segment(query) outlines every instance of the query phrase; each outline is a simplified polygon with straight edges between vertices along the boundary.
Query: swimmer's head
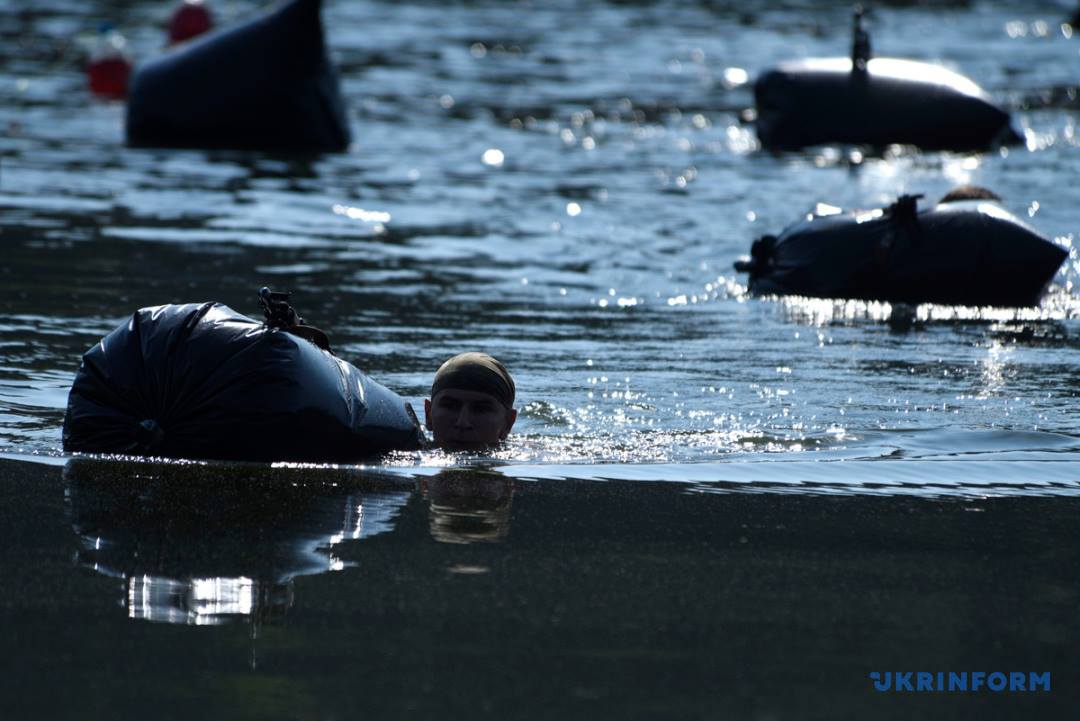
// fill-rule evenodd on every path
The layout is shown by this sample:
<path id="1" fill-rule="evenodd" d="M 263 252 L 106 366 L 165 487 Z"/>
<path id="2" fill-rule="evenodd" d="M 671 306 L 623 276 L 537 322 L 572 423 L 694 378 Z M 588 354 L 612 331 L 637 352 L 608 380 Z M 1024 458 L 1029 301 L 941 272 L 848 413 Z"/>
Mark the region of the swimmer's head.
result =
<path id="1" fill-rule="evenodd" d="M 507 437 L 517 417 L 517 412 L 513 407 L 516 391 L 513 379 L 503 364 L 488 354 L 471 352 L 461 354 L 447 360 L 436 373 L 431 390 L 431 396 L 424 404 L 426 427 L 432 432 L 435 443 L 447 449 L 477 450 L 497 444 Z"/>
<path id="2" fill-rule="evenodd" d="M 943 204 L 951 202 L 974 200 L 988 200 L 1000 202 L 1002 200 L 998 195 L 987 189 L 979 186 L 969 185 L 963 185 L 955 187 L 939 200 L 939 204 Z"/>

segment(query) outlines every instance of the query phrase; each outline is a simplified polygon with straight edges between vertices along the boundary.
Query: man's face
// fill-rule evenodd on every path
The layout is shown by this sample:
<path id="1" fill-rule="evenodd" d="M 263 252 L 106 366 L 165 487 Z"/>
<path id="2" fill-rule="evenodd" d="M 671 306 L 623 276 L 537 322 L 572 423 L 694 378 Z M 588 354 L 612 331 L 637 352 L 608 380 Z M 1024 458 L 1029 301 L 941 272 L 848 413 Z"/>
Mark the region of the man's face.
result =
<path id="1" fill-rule="evenodd" d="M 471 450 L 480 449 L 493 445 L 506 438 L 517 416 L 516 410 L 507 408 L 494 396 L 481 392 L 447 388 L 439 392 L 431 399 L 425 401 L 425 416 L 427 428 L 432 431 L 435 443 L 445 448 Z"/>

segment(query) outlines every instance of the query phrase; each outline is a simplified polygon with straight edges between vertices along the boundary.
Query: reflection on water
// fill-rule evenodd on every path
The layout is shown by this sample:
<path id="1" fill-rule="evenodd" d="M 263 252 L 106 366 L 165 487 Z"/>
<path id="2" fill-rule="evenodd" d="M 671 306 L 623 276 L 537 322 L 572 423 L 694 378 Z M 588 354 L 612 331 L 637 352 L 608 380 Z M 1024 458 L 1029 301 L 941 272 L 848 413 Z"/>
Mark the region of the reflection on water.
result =
<path id="1" fill-rule="evenodd" d="M 818 326 L 833 324 L 868 322 L 884 323 L 895 329 L 905 330 L 929 324 L 954 324 L 1027 323 L 1032 329 L 1042 326 L 1061 327 L 1060 320 L 1077 318 L 1080 312 L 1070 295 L 1059 292 L 1049 296 L 1039 308 L 1008 308 L 945 306 L 933 304 L 921 304 L 914 306 L 877 301 L 821 299 L 798 296 L 788 296 L 773 298 L 783 305 L 785 316 L 793 322 Z"/>
<path id="2" fill-rule="evenodd" d="M 7 637 L 14 718 L 136 718 L 151 704 L 161 718 L 210 717 L 236 719 L 399 717 L 628 718 L 709 718 L 719 705 L 736 718 L 912 718 L 949 718 L 958 703 L 981 718 L 1013 718 L 1011 702 L 1024 702 L 1025 718 L 1070 718 L 1078 700 L 1075 678 L 1080 584 L 1072 571 L 1080 560 L 1080 495 L 1040 495 L 1040 462 L 1013 477 L 1032 486 L 999 496 L 995 487 L 960 495 L 903 494 L 905 463 L 865 462 L 898 467 L 898 474 L 857 494 L 826 486 L 783 489 L 780 476 L 739 484 L 655 482 L 648 474 L 658 466 L 615 466 L 639 476 L 622 480 L 513 480 L 512 530 L 500 526 L 511 488 L 491 468 L 427 479 L 420 487 L 353 469 L 282 469 L 77 461 L 65 468 L 0 460 L 0 562 L 8 588 L 0 612 Z M 1053 674 L 1054 692 L 1029 699 L 975 694 L 949 699 L 928 693 L 885 699 L 868 688 L 868 668 L 1037 668 Z M 365 506 L 371 494 L 403 495 L 387 531 L 351 540 L 356 518 L 343 516 L 348 497 Z M 101 540 L 92 555 L 127 577 L 124 583 L 70 562 L 72 554 L 90 538 Z M 939 434 L 922 432 L 897 444 L 907 448 L 924 446 L 925 462 L 953 446 Z M 438 542 L 449 509 L 453 539 L 501 536 L 500 543 Z M 330 538 L 347 536 L 333 546 L 343 570 L 328 573 Z M 742 464 L 778 474 L 787 463 Z M 128 617 L 181 622 L 147 624 Z"/>
<path id="3" fill-rule="evenodd" d="M 496 473 L 487 474 L 471 470 L 447 470 L 433 476 L 420 478 L 420 493 L 428 502 L 431 535 L 436 541 L 447 543 L 499 542 L 505 539 L 509 532 L 513 486 L 512 478 Z"/>
<path id="4" fill-rule="evenodd" d="M 264 584 L 245 577 L 233 578 L 214 577 L 179 580 L 161 576 L 144 575 L 129 577 L 126 604 L 129 618 L 176 624 L 207 625 L 218 624 L 235 617 L 248 617 L 262 622 L 278 620 L 294 604 L 292 584 Z"/>
<path id="5" fill-rule="evenodd" d="M 129 618 L 178 624 L 211 625 L 242 618 L 259 624 L 279 622 L 296 602 L 295 578 L 343 570 L 362 562 L 363 551 L 342 553 L 354 545 L 394 531 L 396 521 L 418 490 L 425 507 L 431 537 L 438 542 L 458 544 L 502 542 L 509 533 L 513 480 L 505 475 L 481 470 L 450 470 L 419 478 L 416 485 L 406 477 L 368 471 L 305 466 L 296 468 L 72 459 L 63 470 L 70 521 L 79 539 L 78 564 L 98 573 L 125 579 L 125 604 Z"/>
<path id="6" fill-rule="evenodd" d="M 368 539 L 389 531 L 411 492 L 399 479 L 358 472 L 305 469 L 302 474 L 240 466 L 136 463 L 74 459 L 68 462 L 64 472 L 72 525 L 80 540 L 79 563 L 98 572 L 126 579 L 126 607 L 131 618 L 206 626 L 241 616 L 263 623 L 281 618 L 294 603 L 293 578 L 341 570 L 348 565 L 336 554 L 341 543 Z"/>
<path id="7" fill-rule="evenodd" d="M 982 388 L 979 393 L 989 396 L 999 393 L 1005 384 L 1005 375 L 1009 357 L 1012 349 L 1003 347 L 1000 342 L 994 341 L 987 350 L 987 355 L 981 367 L 981 374 Z"/>

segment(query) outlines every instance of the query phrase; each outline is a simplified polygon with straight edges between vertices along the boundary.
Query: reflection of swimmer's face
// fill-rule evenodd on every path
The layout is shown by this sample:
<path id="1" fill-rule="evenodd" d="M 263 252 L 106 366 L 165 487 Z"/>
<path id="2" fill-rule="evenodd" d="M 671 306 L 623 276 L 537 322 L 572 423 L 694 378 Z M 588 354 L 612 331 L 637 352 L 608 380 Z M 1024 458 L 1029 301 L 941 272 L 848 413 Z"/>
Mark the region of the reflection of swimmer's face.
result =
<path id="1" fill-rule="evenodd" d="M 458 543 L 497 542 L 503 540 L 509 532 L 513 484 L 509 478 L 497 475 L 483 475 L 451 471 L 441 473 L 422 482 L 423 491 L 428 501 L 430 527 L 432 535 L 436 541 L 447 543 Z"/>
<path id="2" fill-rule="evenodd" d="M 495 475 L 479 475 L 451 471 L 441 473 L 426 480 L 425 487 L 426 495 L 430 503 L 440 507 L 471 511 L 497 509 L 509 504 L 513 491 L 512 482 L 506 477 Z"/>
<path id="3" fill-rule="evenodd" d="M 448 388 L 438 392 L 433 398 L 425 401 L 426 426 L 432 433 L 436 443 L 448 449 L 476 450 L 496 444 L 507 437 L 517 415 L 516 411 L 503 405 L 496 397 L 484 392 Z"/>

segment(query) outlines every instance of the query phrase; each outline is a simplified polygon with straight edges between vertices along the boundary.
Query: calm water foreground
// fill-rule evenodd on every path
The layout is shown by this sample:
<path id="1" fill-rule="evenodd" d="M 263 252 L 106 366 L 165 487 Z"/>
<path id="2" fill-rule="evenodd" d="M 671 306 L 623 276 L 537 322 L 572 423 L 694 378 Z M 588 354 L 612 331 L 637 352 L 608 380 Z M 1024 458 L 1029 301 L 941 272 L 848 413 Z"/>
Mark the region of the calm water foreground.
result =
<path id="1" fill-rule="evenodd" d="M 1080 698 L 1077 653 L 1080 546 L 1077 496 L 948 499 L 902 496 L 748 493 L 728 485 L 611 481 L 540 482 L 514 478 L 496 468 L 436 471 L 415 479 L 380 471 L 177 465 L 75 460 L 60 466 L 2 462 L 2 562 L 8 589 L 0 603 L 7 669 L 4 674 L 9 718 L 215 718 L 248 719 L 440 718 L 826 719 L 845 718 L 1069 718 Z M 1050 670 L 1052 692 L 1002 694 L 878 693 L 867 676 L 874 670 Z"/>
<path id="2" fill-rule="evenodd" d="M 940 63 L 970 76 L 1013 112 L 1026 144 L 1002 153 L 962 154 L 822 148 L 778 157 L 761 152 L 741 112 L 752 104 L 750 80 L 779 59 L 845 53 L 850 19 L 847 3 L 794 2 L 772 7 L 719 2 L 325 3 L 328 42 L 339 64 L 356 144 L 347 154 L 317 158 L 126 149 L 121 104 L 90 101 L 79 63 L 99 20 L 115 21 L 139 58 L 161 51 L 165 3 L 0 3 L 0 530 L 7 591 L 0 602 L 5 718 L 162 718 L 315 719 L 419 717 L 600 718 L 1072 718 L 1080 700 L 1077 621 L 1080 488 L 1080 324 L 1077 96 L 1080 36 L 1062 24 L 1076 3 L 985 2 L 875 6 L 871 15 L 875 51 Z M 438 362 L 461 349 L 485 348 L 506 361 L 517 377 L 523 410 L 511 443 L 489 459 L 430 453 L 390 457 L 367 469 L 279 468 L 69 459 L 58 449 L 62 414 L 79 355 L 139 306 L 215 299 L 256 314 L 254 291 L 265 284 L 294 290 L 300 312 L 330 333 L 339 352 L 419 407 Z M 937 197 L 957 183 L 983 184 L 1071 255 L 1038 310 L 920 306 L 910 322 L 892 323 L 888 305 L 751 298 L 730 265 L 756 237 L 789 224 L 817 202 L 872 208 L 909 191 Z M 1038 694 L 876 694 L 867 674 L 886 671 L 1050 671 L 1054 690 Z M 249 15 L 257 4 L 235 0 L 214 6 L 225 21 Z"/>

